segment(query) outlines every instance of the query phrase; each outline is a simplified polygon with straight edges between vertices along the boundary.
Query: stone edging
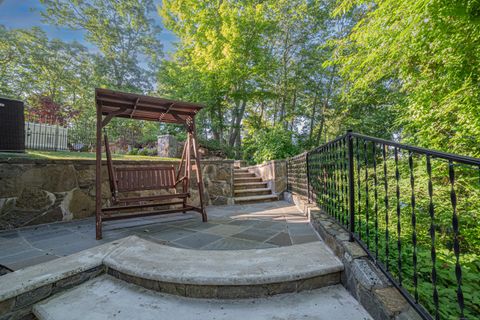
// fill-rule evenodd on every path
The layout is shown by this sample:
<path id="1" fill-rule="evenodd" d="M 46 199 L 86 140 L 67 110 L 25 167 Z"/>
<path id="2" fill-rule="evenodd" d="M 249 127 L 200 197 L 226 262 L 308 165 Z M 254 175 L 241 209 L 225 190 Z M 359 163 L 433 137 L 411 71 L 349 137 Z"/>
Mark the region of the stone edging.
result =
<path id="1" fill-rule="evenodd" d="M 108 267 L 107 268 L 107 273 L 121 280 L 143 287 L 147 289 L 169 294 L 193 298 L 218 299 L 234 299 L 257 298 L 286 293 L 299 292 L 305 290 L 311 290 L 340 283 L 340 272 L 322 275 L 310 278 L 284 282 L 270 283 L 259 285 L 203 285 L 175 283 L 147 279 L 127 274 Z"/>
<path id="2" fill-rule="evenodd" d="M 242 272 L 256 270 L 245 267 L 235 278 L 235 273 L 224 272 L 223 276 L 233 275 L 231 279 L 222 279 L 216 276 L 216 270 L 211 275 L 208 270 L 204 270 L 204 276 L 198 281 L 190 281 L 180 273 L 178 277 L 171 282 L 165 281 L 168 277 L 138 267 L 138 256 L 133 255 L 137 248 L 143 246 L 152 254 L 156 246 L 168 251 L 165 255 L 172 255 L 171 248 L 183 253 L 178 262 L 184 264 L 190 255 L 184 252 L 193 250 L 172 248 L 149 242 L 132 235 L 123 239 L 85 250 L 81 252 L 10 273 L 0 278 L 0 320 L 33 319 L 32 306 L 36 303 L 62 291 L 69 289 L 102 274 L 107 273 L 120 279 L 149 289 L 177 295 L 198 298 L 253 298 L 298 291 L 314 289 L 339 283 L 343 267 L 338 259 L 326 250 L 330 256 L 319 257 L 326 262 L 315 271 L 312 267 L 318 264 L 318 257 L 312 257 L 306 271 L 290 272 L 292 267 L 298 268 L 308 259 L 305 255 L 322 255 L 322 250 L 308 250 L 308 246 L 302 245 L 283 254 L 293 257 L 294 265 L 278 270 L 276 275 L 272 276 L 270 271 L 275 270 L 280 264 L 268 258 L 268 252 L 273 250 L 275 255 L 280 252 L 277 248 L 271 249 L 244 250 L 240 255 L 250 250 L 249 255 L 267 258 L 263 262 L 270 261 L 269 266 L 265 263 L 261 269 L 265 273 L 255 273 L 250 279 L 246 273 L 241 279 Z M 131 262 L 115 263 L 115 256 L 127 259 L 129 254 Z M 232 265 L 236 263 L 234 252 L 223 251 L 231 258 Z M 185 266 L 183 275 L 195 269 L 196 265 Z M 296 250 L 306 253 L 303 258 L 297 259 Z M 223 254 L 216 251 L 201 251 L 202 254 L 208 253 Z M 156 271 L 172 267 L 167 265 L 160 268 Z M 121 255 L 130 249 L 126 257 Z M 285 262 L 285 256 L 279 260 Z M 146 254 L 140 250 L 141 256 Z"/>
<path id="3" fill-rule="evenodd" d="M 0 277 L 0 320 L 35 319 L 31 313 L 32 306 L 36 303 L 62 291 L 67 290 L 73 287 L 100 275 L 105 272 L 105 268 L 102 262 L 105 257 L 119 247 L 126 239 L 122 239 L 74 254 L 10 273 Z"/>
<path id="4" fill-rule="evenodd" d="M 312 204 L 306 207 L 306 212 L 312 225 L 319 233 L 325 242 L 342 262 L 345 268 L 341 280 L 344 286 L 362 305 L 370 314 L 374 319 L 379 320 L 391 319 L 400 320 L 421 320 L 420 315 L 414 310 L 400 293 L 390 282 L 380 270 L 376 267 L 368 257 L 367 254 L 359 244 L 355 242 L 349 242 L 349 235 L 347 231 L 328 215 Z"/>

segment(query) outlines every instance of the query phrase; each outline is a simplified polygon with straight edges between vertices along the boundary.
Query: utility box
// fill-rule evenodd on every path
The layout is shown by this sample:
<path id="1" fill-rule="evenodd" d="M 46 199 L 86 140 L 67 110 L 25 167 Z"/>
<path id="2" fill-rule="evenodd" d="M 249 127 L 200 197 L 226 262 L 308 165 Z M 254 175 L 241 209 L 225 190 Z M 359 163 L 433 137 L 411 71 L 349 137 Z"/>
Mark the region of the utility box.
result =
<path id="1" fill-rule="evenodd" d="M 19 152 L 25 152 L 25 137 L 24 106 L 24 102 L 0 97 L 0 151 Z"/>

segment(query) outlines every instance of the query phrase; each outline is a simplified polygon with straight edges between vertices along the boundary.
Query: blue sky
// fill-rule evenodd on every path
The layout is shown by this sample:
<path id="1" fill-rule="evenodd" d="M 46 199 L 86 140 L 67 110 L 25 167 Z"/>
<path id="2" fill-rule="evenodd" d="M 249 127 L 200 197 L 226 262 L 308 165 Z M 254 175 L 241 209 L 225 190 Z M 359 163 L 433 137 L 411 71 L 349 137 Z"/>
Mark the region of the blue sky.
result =
<path id="1" fill-rule="evenodd" d="M 8 28 L 30 28 L 34 26 L 37 26 L 44 30 L 50 38 L 58 38 L 64 41 L 77 41 L 83 44 L 90 49 L 94 50 L 94 47 L 83 40 L 83 31 L 57 27 L 41 22 L 42 18 L 40 13 L 43 9 L 42 4 L 37 0 L 0 0 L 0 23 Z M 173 50 L 172 43 L 177 39 L 172 33 L 167 30 L 163 30 L 159 37 L 164 47 L 165 52 Z M 163 25 L 161 19 L 156 12 L 152 12 L 151 16 L 157 21 L 159 25 Z M 160 0 L 153 1 L 158 4 Z"/>

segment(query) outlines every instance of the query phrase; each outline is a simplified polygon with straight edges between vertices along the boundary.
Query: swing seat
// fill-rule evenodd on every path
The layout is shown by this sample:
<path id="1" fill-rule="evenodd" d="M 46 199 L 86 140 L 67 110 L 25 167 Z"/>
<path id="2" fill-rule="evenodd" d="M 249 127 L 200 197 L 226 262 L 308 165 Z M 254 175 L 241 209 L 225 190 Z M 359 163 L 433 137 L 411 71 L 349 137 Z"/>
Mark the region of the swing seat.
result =
<path id="1" fill-rule="evenodd" d="M 180 204 L 184 204 L 184 200 L 190 196 L 189 192 L 177 193 L 177 186 L 182 183 L 185 177 L 176 180 L 176 175 L 174 166 L 127 167 L 114 167 L 109 160 L 112 177 L 110 183 L 113 206 L 101 210 L 109 215 L 103 218 L 106 220 L 117 218 L 109 214 L 113 211 L 117 211 L 149 207 L 155 206 L 155 207 Z M 151 191 L 160 190 L 166 190 L 172 193 L 170 194 L 154 195 L 129 197 L 122 196 L 128 192 L 132 192 Z M 173 199 L 181 199 L 181 201 L 163 203 L 152 203 L 158 201 L 170 200 Z M 149 215 L 150 211 L 142 213 L 136 213 L 135 216 L 144 215 Z M 156 210 L 153 214 L 159 214 Z M 187 207 L 184 209 L 191 209 L 191 207 Z M 125 217 L 124 215 L 119 217 Z"/>
<path id="2" fill-rule="evenodd" d="M 172 189 L 176 190 L 176 187 L 182 180 L 175 181 L 175 169 L 173 165 L 171 166 L 141 167 L 120 167 L 114 168 L 114 173 L 116 181 L 116 192 L 144 191 L 142 190 Z M 128 201 L 130 200 L 124 199 L 121 201 Z"/>

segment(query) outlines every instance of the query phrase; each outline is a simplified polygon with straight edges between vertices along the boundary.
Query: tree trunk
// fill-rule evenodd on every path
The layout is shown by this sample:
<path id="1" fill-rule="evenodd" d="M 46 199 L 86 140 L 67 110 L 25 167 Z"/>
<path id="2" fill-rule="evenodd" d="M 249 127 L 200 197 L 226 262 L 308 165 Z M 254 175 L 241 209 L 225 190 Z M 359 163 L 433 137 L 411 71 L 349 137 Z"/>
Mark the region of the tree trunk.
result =
<path id="1" fill-rule="evenodd" d="M 317 94 L 315 94 L 314 100 L 312 108 L 313 108 L 311 117 L 310 121 L 310 125 L 309 140 L 312 141 L 314 125 L 315 121 L 314 121 L 316 113 L 317 105 L 316 106 L 317 100 Z"/>
<path id="2" fill-rule="evenodd" d="M 229 138 L 229 144 L 232 148 L 233 147 L 237 138 L 237 137 L 240 133 L 240 125 L 243 118 L 246 106 L 247 101 L 244 99 L 241 104 L 240 108 L 236 111 L 238 111 L 235 116 L 234 122 L 232 127 L 231 130 L 231 134 Z"/>

